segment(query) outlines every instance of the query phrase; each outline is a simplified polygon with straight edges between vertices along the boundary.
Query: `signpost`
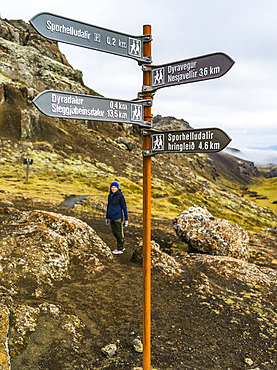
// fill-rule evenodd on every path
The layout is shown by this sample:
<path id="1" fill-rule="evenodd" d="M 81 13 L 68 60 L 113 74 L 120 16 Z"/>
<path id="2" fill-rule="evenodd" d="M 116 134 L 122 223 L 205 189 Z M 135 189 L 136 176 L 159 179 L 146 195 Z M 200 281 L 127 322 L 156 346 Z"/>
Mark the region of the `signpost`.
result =
<path id="1" fill-rule="evenodd" d="M 161 88 L 222 77 L 232 66 L 234 62 L 229 56 L 223 53 L 215 53 L 185 60 L 156 66 L 150 65 L 152 61 L 151 52 L 151 25 L 144 25 L 142 36 L 134 36 L 110 30 L 49 13 L 39 13 L 29 21 L 42 36 L 50 39 L 134 59 L 140 64 L 142 64 L 143 74 L 142 100 L 127 101 L 51 90 L 45 91 L 38 95 L 33 102 L 42 113 L 52 117 L 117 122 L 136 124 L 146 128 L 143 137 L 143 370 L 150 370 L 151 364 L 151 209 L 151 156 L 160 153 L 198 153 L 217 152 L 223 149 L 230 141 L 229 136 L 220 129 L 213 128 L 192 130 L 162 131 L 151 130 L 151 111 L 153 92 Z"/>
<path id="2" fill-rule="evenodd" d="M 152 106 L 152 100 L 141 100 L 127 101 L 115 99 L 111 99 L 95 96 L 80 94 L 51 90 L 48 90 L 41 93 L 36 97 L 34 98 L 33 102 L 40 111 L 46 115 L 58 118 L 64 118 L 88 120 L 95 120 L 100 121 L 129 123 L 147 127 L 151 126 L 151 122 L 144 122 L 144 106 Z"/>
<path id="3" fill-rule="evenodd" d="M 33 159 L 25 158 L 23 158 L 23 164 L 26 164 L 27 165 L 26 170 L 26 175 L 25 179 L 27 183 L 28 182 L 29 174 L 29 166 L 33 164 Z"/>
<path id="4" fill-rule="evenodd" d="M 143 150 L 143 156 L 149 156 L 161 153 L 212 153 L 221 151 L 229 144 L 231 140 L 227 134 L 223 130 L 216 128 L 205 128 L 203 129 L 180 130 L 172 131 L 164 131 L 150 130 L 152 131 L 145 130 L 143 135 L 150 135 L 151 139 L 151 146 L 149 150 Z"/>
<path id="5" fill-rule="evenodd" d="M 99 27 L 67 18 L 49 13 L 40 13 L 31 18 L 30 23 L 41 35 L 49 39 L 74 45 L 109 53 L 134 59 L 141 63 L 151 63 L 151 57 L 143 57 L 143 44 L 151 41 L 151 35 L 135 36 L 122 33 Z"/>
<path id="6" fill-rule="evenodd" d="M 222 77 L 233 66 L 234 62 L 229 56 L 224 53 L 215 53 L 189 59 L 157 66 L 143 66 L 144 70 L 148 70 L 151 71 L 151 86 L 143 86 L 143 91 L 155 91 L 160 88 L 195 82 Z"/>
<path id="7" fill-rule="evenodd" d="M 144 157 L 143 158 L 143 369 L 150 370 L 151 366 L 151 157 Z M 149 71 L 143 71 L 143 84 L 147 86 L 151 85 L 151 75 Z M 143 136 L 143 150 L 150 150 L 150 136 L 148 135 Z M 144 107 L 145 113 L 145 120 L 152 121 L 151 107 L 152 106 Z M 145 44 L 143 52 L 146 57 L 151 57 L 151 43 Z M 144 25 L 143 30 L 143 34 L 151 33 L 151 25 Z M 145 99 L 152 100 L 152 94 L 146 91 L 142 93 Z"/>

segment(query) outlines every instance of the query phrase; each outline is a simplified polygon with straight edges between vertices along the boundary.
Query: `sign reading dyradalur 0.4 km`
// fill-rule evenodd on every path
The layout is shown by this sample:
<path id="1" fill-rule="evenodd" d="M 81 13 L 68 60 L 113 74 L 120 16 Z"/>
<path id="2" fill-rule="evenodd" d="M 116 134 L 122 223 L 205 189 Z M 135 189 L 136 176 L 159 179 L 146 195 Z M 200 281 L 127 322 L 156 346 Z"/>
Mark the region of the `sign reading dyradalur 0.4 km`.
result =
<path id="1" fill-rule="evenodd" d="M 52 117 L 73 119 L 92 120 L 112 122 L 127 123 L 135 124 L 140 126 L 149 127 L 150 122 L 144 122 L 144 106 L 153 104 L 151 100 L 141 100 L 127 101 L 115 99 L 109 99 L 95 96 L 51 90 L 47 90 L 39 94 L 33 101 L 33 102 L 40 111 L 46 115 Z"/>
<path id="2" fill-rule="evenodd" d="M 143 43 L 151 42 L 151 35 L 134 36 L 96 26 L 74 20 L 49 13 L 39 13 L 30 19 L 30 22 L 35 29 L 43 36 L 49 39 L 88 48 L 113 54 L 134 59 L 141 63 L 151 63 L 151 58 L 145 57 L 143 55 Z"/>

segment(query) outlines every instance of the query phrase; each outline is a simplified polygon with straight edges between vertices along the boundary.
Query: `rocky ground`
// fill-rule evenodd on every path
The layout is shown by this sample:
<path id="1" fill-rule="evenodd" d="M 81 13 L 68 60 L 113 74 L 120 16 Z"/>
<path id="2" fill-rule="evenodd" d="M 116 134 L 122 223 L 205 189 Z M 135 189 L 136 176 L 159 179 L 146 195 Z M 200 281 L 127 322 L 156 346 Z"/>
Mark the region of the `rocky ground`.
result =
<path id="1" fill-rule="evenodd" d="M 48 273 L 34 276 L 19 269 L 20 262 L 13 262 L 17 275 L 6 277 L 2 274 L 2 321 L 9 310 L 10 319 L 8 342 L 12 369 L 131 369 L 142 366 L 142 354 L 134 350 L 133 340 L 142 337 L 142 268 L 139 258 L 132 258 L 141 241 L 141 219 L 136 215 L 130 214 L 130 226 L 126 231 L 126 252 L 119 256 L 112 256 L 109 251 L 114 247 L 115 241 L 104 221 L 103 214 L 93 211 L 90 216 L 83 215 L 84 221 L 93 228 L 103 241 L 101 262 L 95 264 L 95 246 L 88 251 L 86 241 L 91 232 L 83 226 L 82 250 L 87 250 L 82 258 L 74 252 L 78 242 L 68 241 L 68 273 L 41 259 L 41 266 L 48 266 Z M 152 365 L 156 369 L 275 369 L 277 365 L 276 358 L 276 262 L 277 256 L 276 235 L 268 233 L 251 237 L 250 247 L 252 258 L 251 263 L 233 258 L 196 253 L 179 252 L 171 257 L 161 250 L 172 251 L 172 243 L 177 241 L 171 221 L 152 219 L 152 239 L 159 243 L 161 251 L 153 244 L 152 259 Z M 18 228 L 18 221 L 23 227 L 32 224 L 33 235 L 26 231 L 20 232 L 35 242 L 37 233 L 43 226 L 56 231 L 60 238 L 71 229 L 71 238 L 80 238 L 79 225 L 75 231 L 63 215 L 49 216 L 47 207 L 46 216 L 26 214 L 4 206 L 1 213 L 2 222 L 7 222 L 10 237 Z M 58 264 L 67 264 L 55 248 L 57 244 L 49 242 L 50 256 L 55 250 L 56 256 L 52 259 Z M 24 260 L 23 242 L 18 241 L 17 249 L 13 247 L 13 257 Z M 117 349 L 114 357 L 109 357 L 102 352 L 102 348 L 110 344 L 115 344 Z M 18 202 L 16 209 L 26 210 L 26 204 Z M 74 216 L 74 210 L 64 211 L 66 215 Z M 5 271 L 3 248 L 2 244 L 2 267 Z M 8 236 L 1 230 L 2 242 Z M 59 240 L 66 251 L 64 240 Z M 37 263 L 33 260 L 34 270 Z M 38 255 L 34 251 L 33 259 Z M 260 253 L 255 252 L 258 246 Z M 94 263 L 88 264 L 89 259 Z"/>

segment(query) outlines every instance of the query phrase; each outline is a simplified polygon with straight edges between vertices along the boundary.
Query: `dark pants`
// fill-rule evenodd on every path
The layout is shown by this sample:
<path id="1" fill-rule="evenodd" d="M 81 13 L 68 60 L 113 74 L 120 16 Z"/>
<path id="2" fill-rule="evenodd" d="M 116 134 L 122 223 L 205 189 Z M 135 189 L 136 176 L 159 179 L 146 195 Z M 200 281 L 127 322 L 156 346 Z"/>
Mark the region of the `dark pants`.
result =
<path id="1" fill-rule="evenodd" d="M 121 219 L 117 219 L 119 220 L 110 220 L 111 230 L 117 241 L 117 249 L 119 250 L 123 250 L 124 244 L 124 237 L 123 224 L 123 220 Z"/>

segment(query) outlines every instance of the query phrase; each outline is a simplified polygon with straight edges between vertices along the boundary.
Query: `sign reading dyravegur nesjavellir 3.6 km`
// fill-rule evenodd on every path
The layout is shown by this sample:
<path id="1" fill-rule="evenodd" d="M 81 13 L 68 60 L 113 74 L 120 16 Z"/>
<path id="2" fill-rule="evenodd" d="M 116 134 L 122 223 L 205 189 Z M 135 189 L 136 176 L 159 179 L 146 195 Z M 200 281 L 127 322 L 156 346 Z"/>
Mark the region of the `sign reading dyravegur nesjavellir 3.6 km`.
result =
<path id="1" fill-rule="evenodd" d="M 142 63 L 151 63 L 151 58 L 145 57 L 143 55 L 143 43 L 151 41 L 151 35 L 134 36 L 92 25 L 49 13 L 39 13 L 30 19 L 30 22 L 35 29 L 43 36 L 49 39 L 88 48 L 134 59 Z"/>
<path id="2" fill-rule="evenodd" d="M 48 90 L 39 94 L 33 101 L 37 108 L 43 113 L 48 116 L 59 118 L 63 118 L 89 120 L 94 120 L 112 122 L 130 123 L 142 126 L 149 127 L 149 121 L 148 123 L 144 121 L 144 111 L 143 107 L 152 104 L 152 100 L 141 100 L 129 101 L 114 99 L 109 99 L 95 96 L 73 93 L 64 92 L 53 90 Z"/>
<path id="3" fill-rule="evenodd" d="M 224 53 L 219 52 L 202 56 L 165 64 L 158 66 L 150 65 L 152 66 L 144 66 L 145 70 L 151 69 L 151 86 L 143 86 L 143 91 L 154 91 L 161 88 L 205 80 L 218 78 L 226 74 L 233 65 L 234 61 L 229 56 Z"/>

